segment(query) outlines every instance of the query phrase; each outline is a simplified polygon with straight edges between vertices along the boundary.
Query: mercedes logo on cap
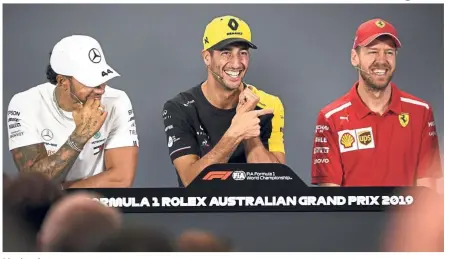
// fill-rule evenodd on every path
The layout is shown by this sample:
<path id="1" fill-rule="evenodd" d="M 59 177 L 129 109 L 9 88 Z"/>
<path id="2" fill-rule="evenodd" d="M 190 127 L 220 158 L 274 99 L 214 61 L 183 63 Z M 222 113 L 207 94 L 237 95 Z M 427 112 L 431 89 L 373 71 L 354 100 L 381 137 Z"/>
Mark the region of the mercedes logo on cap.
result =
<path id="1" fill-rule="evenodd" d="M 49 141 L 53 139 L 53 135 L 52 131 L 48 129 L 44 129 L 41 133 L 41 137 L 46 141 Z"/>
<path id="2" fill-rule="evenodd" d="M 89 51 L 88 56 L 89 54 L 89 59 L 94 63 L 98 63 L 100 62 L 102 58 L 99 50 L 95 48 L 93 48 Z"/>

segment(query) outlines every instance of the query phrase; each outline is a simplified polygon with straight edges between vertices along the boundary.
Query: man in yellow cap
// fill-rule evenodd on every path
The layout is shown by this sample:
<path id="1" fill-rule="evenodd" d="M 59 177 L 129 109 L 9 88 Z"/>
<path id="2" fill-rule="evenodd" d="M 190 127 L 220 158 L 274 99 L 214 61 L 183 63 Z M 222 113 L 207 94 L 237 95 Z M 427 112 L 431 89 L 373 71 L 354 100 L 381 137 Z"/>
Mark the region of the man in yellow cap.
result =
<path id="1" fill-rule="evenodd" d="M 249 58 L 249 48 L 256 49 L 251 39 L 251 30 L 247 23 L 238 17 L 230 16 L 222 16 L 214 19 L 208 24 L 204 32 L 202 57 L 208 70 L 207 80 L 192 88 L 177 95 L 165 103 L 162 115 L 164 122 L 170 157 L 178 173 L 180 186 L 187 186 L 209 165 L 221 163 L 285 163 L 285 155 L 283 135 L 284 119 L 284 109 L 280 99 L 243 82 L 243 78 L 248 70 Z"/>

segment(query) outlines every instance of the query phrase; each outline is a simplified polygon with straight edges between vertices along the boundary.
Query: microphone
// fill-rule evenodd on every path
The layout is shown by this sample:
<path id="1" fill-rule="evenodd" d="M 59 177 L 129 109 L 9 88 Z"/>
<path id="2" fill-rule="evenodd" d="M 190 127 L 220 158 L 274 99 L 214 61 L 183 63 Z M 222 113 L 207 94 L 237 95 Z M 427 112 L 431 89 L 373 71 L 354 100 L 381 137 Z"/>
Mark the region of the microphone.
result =
<path id="1" fill-rule="evenodd" d="M 365 73 L 369 75 L 371 75 L 371 72 L 367 71 L 366 71 L 362 69 L 358 66 L 353 66 L 355 69 Z"/>
<path id="2" fill-rule="evenodd" d="M 82 105 L 83 105 L 83 103 L 76 95 L 72 93 L 72 85 L 70 85 L 69 89 L 69 93 L 76 98 L 77 101 Z M 60 80 L 59 83 L 60 84 L 67 79 L 65 78 L 64 78 Z"/>
<path id="3" fill-rule="evenodd" d="M 357 70 L 358 70 L 367 74 L 369 78 L 373 79 L 372 74 L 371 72 L 367 71 L 366 71 L 360 68 L 362 67 L 359 66 L 352 66 Z"/>
<path id="4" fill-rule="evenodd" d="M 224 78 L 219 75 L 210 69 L 210 66 L 207 66 L 207 68 L 219 82 L 223 85 L 225 85 Z M 244 85 L 243 83 L 244 87 L 245 89 L 246 87 L 245 83 Z"/>
<path id="5" fill-rule="evenodd" d="M 77 96 L 72 93 L 71 89 L 69 89 L 69 93 L 74 97 L 75 97 L 80 104 L 83 105 L 83 103 Z"/>
<path id="6" fill-rule="evenodd" d="M 223 81 L 223 77 L 222 77 L 213 71 L 211 70 L 209 66 L 207 66 L 208 70 L 218 79 L 221 81 Z"/>

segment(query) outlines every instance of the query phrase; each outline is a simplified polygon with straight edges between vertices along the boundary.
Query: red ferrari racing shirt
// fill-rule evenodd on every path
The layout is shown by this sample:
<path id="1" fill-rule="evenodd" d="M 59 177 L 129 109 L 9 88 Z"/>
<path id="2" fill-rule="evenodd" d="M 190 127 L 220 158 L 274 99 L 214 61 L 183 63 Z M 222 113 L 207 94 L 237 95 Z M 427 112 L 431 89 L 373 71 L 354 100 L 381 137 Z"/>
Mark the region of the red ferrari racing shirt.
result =
<path id="1" fill-rule="evenodd" d="M 312 160 L 312 184 L 333 183 L 343 186 L 410 186 L 415 185 L 416 179 L 430 177 L 439 178 L 442 174 L 437 133 L 432 108 L 424 101 L 400 90 L 392 83 L 392 98 L 387 112 L 382 115 L 371 112 L 364 104 L 358 95 L 357 90 L 358 82 L 356 82 L 348 93 L 325 107 L 319 112 L 315 133 Z"/>

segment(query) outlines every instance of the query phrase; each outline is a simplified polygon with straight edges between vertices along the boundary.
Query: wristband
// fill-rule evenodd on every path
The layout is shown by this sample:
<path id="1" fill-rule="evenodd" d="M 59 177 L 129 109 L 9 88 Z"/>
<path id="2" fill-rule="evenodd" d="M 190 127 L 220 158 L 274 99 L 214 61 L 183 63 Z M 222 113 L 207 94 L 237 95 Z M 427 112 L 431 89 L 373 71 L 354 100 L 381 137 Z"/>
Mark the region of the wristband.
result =
<path id="1" fill-rule="evenodd" d="M 76 142 L 73 142 L 70 138 L 70 136 L 67 141 L 67 144 L 73 149 L 79 152 L 83 151 L 82 150 L 82 149 L 79 148 L 75 143 Z"/>

